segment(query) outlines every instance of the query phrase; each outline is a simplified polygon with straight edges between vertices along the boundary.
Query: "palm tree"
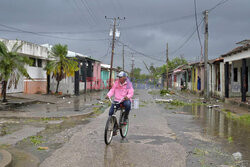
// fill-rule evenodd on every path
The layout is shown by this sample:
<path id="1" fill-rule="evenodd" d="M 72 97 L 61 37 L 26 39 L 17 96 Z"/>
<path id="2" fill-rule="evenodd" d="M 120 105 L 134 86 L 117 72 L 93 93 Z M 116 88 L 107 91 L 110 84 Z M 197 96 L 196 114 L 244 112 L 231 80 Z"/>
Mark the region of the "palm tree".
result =
<path id="1" fill-rule="evenodd" d="M 17 52 L 22 46 L 22 44 L 20 45 L 16 42 L 12 48 L 10 52 L 5 44 L 5 43 L 0 41 L 0 80 L 2 83 L 2 90 L 3 102 L 7 102 L 6 96 L 6 92 L 8 81 L 9 81 L 8 89 L 9 87 L 10 89 L 12 85 L 16 87 L 18 83 L 20 76 L 22 75 L 28 78 L 30 78 L 30 77 L 25 67 L 25 65 L 33 64 L 32 63 L 32 59 L 31 61 L 28 57 L 19 55 Z"/>
<path id="2" fill-rule="evenodd" d="M 47 74 L 53 73 L 53 78 L 54 76 L 57 82 L 56 93 L 58 93 L 59 85 L 60 81 L 66 77 L 67 76 L 74 76 L 75 72 L 79 70 L 78 65 L 78 63 L 75 58 L 68 58 L 66 57 L 68 52 L 67 45 L 65 45 L 57 44 L 52 47 L 50 54 L 50 56 L 49 56 L 52 60 L 48 62 L 46 68 L 45 66 L 45 70 L 47 70 Z"/>

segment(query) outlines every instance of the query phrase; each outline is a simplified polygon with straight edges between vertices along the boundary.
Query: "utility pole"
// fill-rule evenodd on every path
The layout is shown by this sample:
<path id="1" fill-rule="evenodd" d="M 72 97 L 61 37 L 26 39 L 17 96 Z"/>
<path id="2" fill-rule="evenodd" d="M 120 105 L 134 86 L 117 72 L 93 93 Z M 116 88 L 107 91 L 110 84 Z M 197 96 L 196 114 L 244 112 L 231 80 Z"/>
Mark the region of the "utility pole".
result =
<path id="1" fill-rule="evenodd" d="M 208 76 L 208 11 L 206 10 L 202 13 L 204 14 L 205 26 L 205 35 L 204 50 L 204 68 L 205 66 L 204 75 L 204 91 L 206 100 L 208 97 L 209 99 L 209 91 Z"/>
<path id="2" fill-rule="evenodd" d="M 117 17 L 113 18 L 107 18 L 107 16 L 105 16 L 105 19 L 112 19 L 113 21 L 113 25 L 112 40 L 112 46 L 111 59 L 110 70 L 109 85 L 110 90 L 112 86 L 112 78 L 113 62 L 114 52 L 115 44 L 116 32 L 116 28 L 117 20 L 121 20 L 125 20 L 125 17 L 122 19 L 119 17 L 115 18 Z"/>
<path id="3" fill-rule="evenodd" d="M 132 60 L 132 64 L 131 67 L 132 65 L 131 75 L 131 79 L 133 82 L 134 78 L 134 56 L 132 52 L 132 58 L 131 62 Z"/>
<path id="4" fill-rule="evenodd" d="M 168 89 L 168 70 L 169 72 L 168 65 L 168 60 L 169 62 L 168 53 L 168 42 L 166 45 L 166 83 L 167 81 L 166 86 L 167 91 Z"/>
<path id="5" fill-rule="evenodd" d="M 122 55 L 123 57 L 123 72 L 124 70 L 124 43 L 123 45 Z"/>
<path id="6" fill-rule="evenodd" d="M 115 41 L 116 26 L 116 18 L 114 18 L 113 32 L 112 45 L 111 59 L 110 74 L 109 88 L 111 89 L 112 85 L 112 76 L 113 62 L 114 53 Z"/>

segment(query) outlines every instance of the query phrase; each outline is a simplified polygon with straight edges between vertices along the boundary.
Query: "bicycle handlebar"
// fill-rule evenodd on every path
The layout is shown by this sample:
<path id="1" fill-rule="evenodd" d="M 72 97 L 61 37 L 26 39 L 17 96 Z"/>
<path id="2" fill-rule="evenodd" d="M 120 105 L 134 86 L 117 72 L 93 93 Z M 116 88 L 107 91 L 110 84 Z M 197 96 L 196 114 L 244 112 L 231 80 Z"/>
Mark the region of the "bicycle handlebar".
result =
<path id="1" fill-rule="evenodd" d="M 110 102 L 113 104 L 119 104 L 124 100 L 124 96 L 118 103 L 114 103 L 114 101 L 111 101 L 113 100 L 109 97 Z"/>

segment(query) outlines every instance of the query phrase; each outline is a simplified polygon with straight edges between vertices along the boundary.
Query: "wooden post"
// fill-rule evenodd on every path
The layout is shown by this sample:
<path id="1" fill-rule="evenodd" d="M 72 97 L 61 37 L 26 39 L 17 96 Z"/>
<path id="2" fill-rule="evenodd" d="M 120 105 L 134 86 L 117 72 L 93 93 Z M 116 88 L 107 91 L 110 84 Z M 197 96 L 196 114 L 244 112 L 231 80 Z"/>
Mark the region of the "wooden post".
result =
<path id="1" fill-rule="evenodd" d="M 246 102 L 246 85 L 247 87 L 246 78 L 246 59 L 242 59 L 242 76 L 241 74 L 242 80 L 241 86 L 242 90 L 242 102 Z"/>
<path id="2" fill-rule="evenodd" d="M 229 98 L 229 62 L 226 62 L 225 65 L 225 97 L 228 98 Z"/>
<path id="3" fill-rule="evenodd" d="M 205 35 L 204 50 L 205 51 L 204 56 L 204 70 L 205 68 L 204 73 L 204 92 L 206 100 L 208 97 L 209 99 L 209 92 L 208 77 L 208 64 L 207 66 L 208 62 L 208 11 L 206 11 L 208 10 L 204 11 L 204 15 L 205 27 Z"/>
<path id="4" fill-rule="evenodd" d="M 79 74 L 79 70 L 77 71 L 75 71 L 75 78 L 74 89 L 75 87 L 74 91 L 75 95 L 79 95 L 79 81 L 80 83 Z M 78 65 L 79 67 L 79 64 Z"/>
<path id="5" fill-rule="evenodd" d="M 168 91 L 168 81 L 169 83 L 168 78 L 168 71 L 169 73 L 168 64 L 169 59 L 168 56 L 168 44 L 167 42 L 166 49 L 166 88 Z"/>
<path id="6" fill-rule="evenodd" d="M 50 74 L 47 74 L 47 94 L 51 93 L 50 92 Z"/>

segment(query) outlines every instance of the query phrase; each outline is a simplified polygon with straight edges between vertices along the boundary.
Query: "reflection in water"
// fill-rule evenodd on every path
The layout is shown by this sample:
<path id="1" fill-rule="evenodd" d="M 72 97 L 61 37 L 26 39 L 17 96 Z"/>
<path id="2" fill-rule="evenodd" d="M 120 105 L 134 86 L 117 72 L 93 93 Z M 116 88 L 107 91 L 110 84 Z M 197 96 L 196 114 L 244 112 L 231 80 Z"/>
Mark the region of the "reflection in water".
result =
<path id="1" fill-rule="evenodd" d="M 104 152 L 104 166 L 107 167 L 113 166 L 112 163 L 114 162 L 115 158 L 114 152 L 111 146 L 106 146 Z"/>
<path id="2" fill-rule="evenodd" d="M 125 160 L 128 160 L 129 157 L 128 152 L 128 148 L 124 148 L 126 147 L 122 144 L 116 144 L 114 145 L 110 145 L 105 147 L 104 154 L 104 166 L 107 167 L 111 167 L 124 166 L 132 166 Z"/>
<path id="3" fill-rule="evenodd" d="M 86 99 L 86 95 L 84 95 L 84 102 L 86 102 L 87 98 Z"/>
<path id="4" fill-rule="evenodd" d="M 225 118 L 224 120 L 225 116 L 221 111 L 219 114 L 220 115 L 219 126 L 219 137 L 224 138 L 224 132 L 225 134 L 224 127 L 225 127 L 224 125 L 225 123 L 224 122 Z"/>
<path id="5" fill-rule="evenodd" d="M 245 125 L 236 120 L 234 120 L 227 118 L 225 114 L 221 112 L 217 111 L 212 108 L 213 109 L 208 109 L 207 106 L 201 105 L 193 105 L 191 106 L 185 106 L 183 109 L 184 112 L 188 112 L 193 114 L 194 115 L 194 119 L 198 121 L 204 129 L 204 133 L 208 135 L 216 136 L 217 137 L 224 140 L 225 145 L 228 150 L 233 153 L 238 151 L 242 153 L 243 153 L 243 157 L 244 159 L 249 161 L 250 159 L 250 127 L 247 125 Z M 229 138 L 233 139 L 233 143 L 229 142 Z"/>
<path id="6" fill-rule="evenodd" d="M 74 104 L 74 111 L 80 111 L 80 99 L 79 98 L 75 98 L 73 102 Z"/>

